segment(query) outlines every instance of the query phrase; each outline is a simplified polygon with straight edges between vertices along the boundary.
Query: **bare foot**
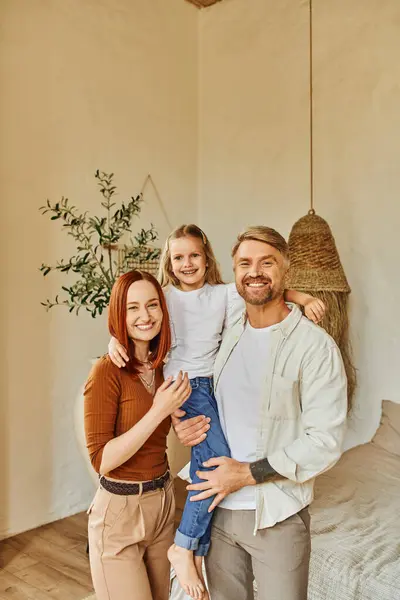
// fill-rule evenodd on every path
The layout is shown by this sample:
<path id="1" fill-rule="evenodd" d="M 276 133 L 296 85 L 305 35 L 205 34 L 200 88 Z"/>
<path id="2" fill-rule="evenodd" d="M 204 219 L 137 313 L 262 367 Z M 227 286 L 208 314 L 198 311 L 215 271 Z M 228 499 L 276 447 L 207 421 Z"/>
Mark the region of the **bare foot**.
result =
<path id="1" fill-rule="evenodd" d="M 203 592 L 202 600 L 210 600 L 203 574 L 203 557 L 201 556 L 194 556 L 194 561 L 197 572 L 200 579 L 204 587 L 204 594 Z"/>
<path id="2" fill-rule="evenodd" d="M 181 586 L 186 594 L 197 600 L 203 600 L 203 595 L 205 591 L 205 588 L 197 572 L 193 557 L 193 551 L 187 550 L 174 544 L 168 549 L 168 558 L 175 571 Z"/>

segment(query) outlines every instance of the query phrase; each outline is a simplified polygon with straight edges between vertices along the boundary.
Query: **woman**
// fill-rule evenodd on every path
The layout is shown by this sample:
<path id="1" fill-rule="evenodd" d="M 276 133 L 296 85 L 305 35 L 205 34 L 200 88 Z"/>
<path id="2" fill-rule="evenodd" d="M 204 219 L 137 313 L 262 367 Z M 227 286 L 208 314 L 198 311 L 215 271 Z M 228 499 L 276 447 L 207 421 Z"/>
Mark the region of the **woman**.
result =
<path id="1" fill-rule="evenodd" d="M 92 369 L 85 388 L 85 426 L 87 445 L 92 465 L 100 476 L 100 486 L 89 509 L 89 542 L 91 571 L 97 600 L 167 600 L 169 593 L 169 566 L 167 551 L 173 540 L 173 527 L 175 507 L 173 485 L 168 469 L 166 453 L 166 440 L 170 427 L 170 415 L 188 399 L 191 390 L 187 375 L 180 374 L 174 383 L 170 377 L 163 384 L 162 365 L 170 346 L 169 318 L 165 300 L 160 286 L 153 276 L 144 272 L 132 271 L 121 276 L 113 286 L 109 308 L 109 331 L 128 351 L 130 359 L 125 368 L 117 368 L 107 356 L 101 358 Z"/>

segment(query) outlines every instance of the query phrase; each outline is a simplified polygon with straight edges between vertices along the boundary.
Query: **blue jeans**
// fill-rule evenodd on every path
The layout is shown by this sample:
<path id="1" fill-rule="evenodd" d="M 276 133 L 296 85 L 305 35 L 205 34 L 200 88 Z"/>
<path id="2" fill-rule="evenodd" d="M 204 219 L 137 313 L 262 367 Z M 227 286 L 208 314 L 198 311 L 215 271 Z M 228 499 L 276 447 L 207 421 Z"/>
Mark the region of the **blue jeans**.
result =
<path id="1" fill-rule="evenodd" d="M 230 451 L 220 424 L 216 400 L 213 391 L 213 379 L 206 377 L 198 377 L 190 380 L 192 388 L 191 395 L 181 408 L 186 412 L 185 419 L 201 415 L 211 418 L 210 426 L 206 439 L 192 449 L 191 454 L 190 475 L 193 483 L 205 482 L 196 475 L 196 471 L 210 471 L 216 467 L 204 467 L 203 463 L 213 457 L 230 456 Z M 186 501 L 180 525 L 176 533 L 175 540 L 176 545 L 189 550 L 193 550 L 195 555 L 202 556 L 207 554 L 210 544 L 212 513 L 207 512 L 214 498 L 212 497 L 191 503 L 190 498 L 201 492 L 195 491 L 190 491 Z"/>

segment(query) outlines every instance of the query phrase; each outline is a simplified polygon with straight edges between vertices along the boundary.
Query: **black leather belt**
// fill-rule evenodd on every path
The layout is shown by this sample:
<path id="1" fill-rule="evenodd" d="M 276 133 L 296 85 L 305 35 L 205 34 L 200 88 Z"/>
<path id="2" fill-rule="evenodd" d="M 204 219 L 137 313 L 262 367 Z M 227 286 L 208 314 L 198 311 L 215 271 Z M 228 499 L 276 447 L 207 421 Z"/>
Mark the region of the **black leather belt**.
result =
<path id="1" fill-rule="evenodd" d="M 100 485 L 107 491 L 113 494 L 120 495 L 138 495 L 141 491 L 144 493 L 157 490 L 158 489 L 163 489 L 170 478 L 170 473 L 168 470 L 164 475 L 151 481 L 147 481 L 140 484 L 138 483 L 132 483 L 111 481 L 102 476 L 100 478 Z"/>

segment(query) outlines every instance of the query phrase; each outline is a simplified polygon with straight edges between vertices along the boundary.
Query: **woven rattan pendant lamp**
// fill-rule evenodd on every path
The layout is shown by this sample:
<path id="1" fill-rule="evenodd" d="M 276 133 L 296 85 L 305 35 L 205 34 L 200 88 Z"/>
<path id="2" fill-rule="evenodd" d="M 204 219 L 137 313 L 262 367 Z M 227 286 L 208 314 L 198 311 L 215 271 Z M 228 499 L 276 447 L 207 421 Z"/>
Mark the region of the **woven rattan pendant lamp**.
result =
<path id="1" fill-rule="evenodd" d="M 309 0 L 309 25 L 310 107 L 310 209 L 307 215 L 298 220 L 293 226 L 289 238 L 290 266 L 286 285 L 287 289 L 294 289 L 308 293 L 323 300 L 327 308 L 326 316 L 321 324 L 337 343 L 341 351 L 348 380 L 348 405 L 350 410 L 356 385 L 356 371 L 352 361 L 349 337 L 348 304 L 348 297 L 351 290 L 347 281 L 330 227 L 326 221 L 316 214 L 314 207 L 313 115 L 313 26 L 312 0 Z"/>

